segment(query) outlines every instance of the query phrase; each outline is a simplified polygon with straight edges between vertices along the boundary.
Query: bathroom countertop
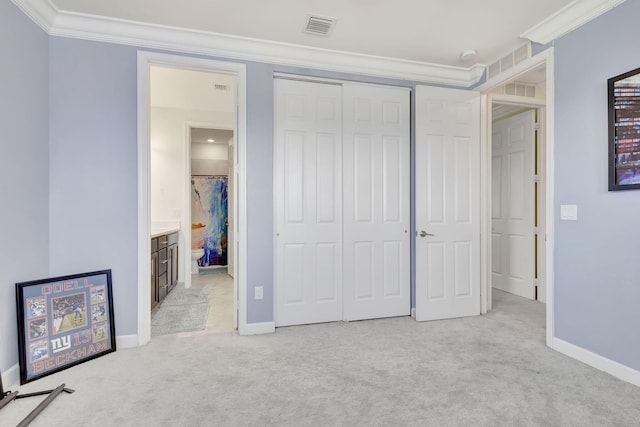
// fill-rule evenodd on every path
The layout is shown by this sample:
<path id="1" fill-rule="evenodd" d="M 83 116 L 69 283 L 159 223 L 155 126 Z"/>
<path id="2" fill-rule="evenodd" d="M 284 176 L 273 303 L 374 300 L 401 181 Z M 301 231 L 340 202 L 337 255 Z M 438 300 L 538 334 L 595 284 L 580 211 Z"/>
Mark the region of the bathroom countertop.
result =
<path id="1" fill-rule="evenodd" d="M 167 226 L 163 227 L 155 227 L 151 229 L 151 238 L 153 238 L 164 235 L 169 234 L 176 232 L 180 230 L 180 226 Z"/>

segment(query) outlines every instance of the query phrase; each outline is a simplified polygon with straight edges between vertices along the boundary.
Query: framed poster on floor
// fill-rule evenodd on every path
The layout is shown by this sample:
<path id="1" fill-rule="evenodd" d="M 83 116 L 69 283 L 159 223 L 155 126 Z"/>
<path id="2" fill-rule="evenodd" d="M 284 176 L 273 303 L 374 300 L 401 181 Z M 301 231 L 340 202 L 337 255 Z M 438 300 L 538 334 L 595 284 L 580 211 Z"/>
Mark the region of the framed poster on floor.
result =
<path id="1" fill-rule="evenodd" d="M 95 358 L 116 350 L 112 292 L 111 269 L 19 283 L 16 284 L 20 380 L 23 384 Z"/>

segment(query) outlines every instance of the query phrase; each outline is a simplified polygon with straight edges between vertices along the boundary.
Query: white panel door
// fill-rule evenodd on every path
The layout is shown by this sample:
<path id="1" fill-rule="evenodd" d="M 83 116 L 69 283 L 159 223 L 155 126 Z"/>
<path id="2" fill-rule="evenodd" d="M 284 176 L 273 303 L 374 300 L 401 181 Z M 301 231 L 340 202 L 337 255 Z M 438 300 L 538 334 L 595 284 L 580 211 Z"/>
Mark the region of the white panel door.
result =
<path id="1" fill-rule="evenodd" d="M 228 165 L 229 169 L 228 176 L 228 204 L 227 229 L 228 241 L 227 272 L 230 276 L 234 277 L 235 243 L 235 182 L 235 167 L 234 144 L 228 146 Z"/>
<path id="2" fill-rule="evenodd" d="M 276 306 L 275 321 L 277 326 L 337 321 L 342 319 L 342 183 L 341 164 L 342 131 L 341 86 L 335 85 L 275 79 L 275 149 L 276 215 L 275 294 Z"/>
<path id="3" fill-rule="evenodd" d="M 535 299 L 534 216 L 535 212 L 534 199 L 535 177 L 534 173 L 535 151 L 534 135 L 535 111 L 531 110 L 494 123 L 492 132 L 492 286 L 499 289 L 530 299 Z"/>
<path id="4" fill-rule="evenodd" d="M 343 175 L 344 183 L 343 252 L 344 320 L 356 320 L 410 315 L 410 242 L 409 238 L 410 214 L 410 93 L 408 89 L 370 85 L 343 84 L 344 140 Z"/>
<path id="5" fill-rule="evenodd" d="M 463 90 L 418 86 L 416 90 L 416 213 L 416 321 L 432 320 L 476 315 L 480 315 L 480 172 L 479 168 L 480 134 L 480 98 L 477 92 Z"/>

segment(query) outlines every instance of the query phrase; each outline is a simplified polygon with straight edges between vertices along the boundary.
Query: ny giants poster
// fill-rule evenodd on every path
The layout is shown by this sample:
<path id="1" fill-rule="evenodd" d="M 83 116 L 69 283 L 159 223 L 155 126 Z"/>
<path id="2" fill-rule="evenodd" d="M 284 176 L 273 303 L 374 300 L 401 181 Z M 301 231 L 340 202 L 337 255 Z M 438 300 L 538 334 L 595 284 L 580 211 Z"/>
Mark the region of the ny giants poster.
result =
<path id="1" fill-rule="evenodd" d="M 112 300 L 111 269 L 93 272 L 21 283 L 16 283 L 19 351 L 21 384 L 32 381 L 116 350 Z"/>

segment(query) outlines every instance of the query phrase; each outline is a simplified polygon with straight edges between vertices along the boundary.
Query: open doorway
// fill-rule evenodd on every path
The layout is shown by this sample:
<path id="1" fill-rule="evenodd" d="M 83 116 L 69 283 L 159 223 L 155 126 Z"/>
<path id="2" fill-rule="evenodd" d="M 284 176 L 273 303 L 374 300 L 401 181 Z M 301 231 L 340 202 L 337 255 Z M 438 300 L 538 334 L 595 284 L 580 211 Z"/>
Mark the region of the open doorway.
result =
<path id="1" fill-rule="evenodd" d="M 491 310 L 494 299 L 518 299 L 546 303 L 544 319 L 547 345 L 552 345 L 553 333 L 553 207 L 551 201 L 553 196 L 553 48 L 535 56 L 479 87 L 485 101 L 483 157 L 485 208 L 483 249 L 487 255 L 483 263 L 483 312 Z"/>
<path id="2" fill-rule="evenodd" d="M 538 133 L 539 125 L 539 113 L 537 109 L 520 105 L 506 104 L 494 100 L 492 107 L 492 151 L 491 174 L 492 178 L 491 229 L 492 260 L 491 267 L 491 285 L 493 289 L 498 289 L 531 300 L 545 299 L 539 289 L 543 284 L 541 267 L 538 254 L 540 236 L 544 236 L 544 224 L 540 222 L 541 196 L 542 166 L 540 161 L 541 139 Z"/>
<path id="3" fill-rule="evenodd" d="M 138 57 L 138 209 L 138 269 L 138 346 L 148 342 L 151 335 L 151 310 L 149 304 L 149 279 L 152 265 L 149 261 L 151 230 L 159 223 L 179 224 L 179 281 L 186 288 L 192 287 L 191 262 L 191 217 L 190 213 L 191 175 L 191 128 L 214 128 L 229 131 L 231 136 L 221 149 L 230 154 L 233 167 L 225 169 L 227 186 L 231 180 L 232 192 L 242 196 L 231 199 L 236 219 L 231 226 L 234 232 L 227 236 L 225 255 L 233 252 L 233 277 L 228 275 L 232 290 L 230 323 L 242 333 L 246 328 L 246 278 L 246 257 L 237 250 L 245 247 L 246 234 L 237 231 L 246 229 L 245 173 L 246 127 L 246 65 L 147 52 L 139 52 Z M 214 103 L 226 98 L 228 106 L 223 109 Z M 229 169 L 234 177 L 229 181 Z M 225 274 L 229 264 L 225 259 Z M 161 87 L 156 94 L 154 87 Z"/>
<path id="4" fill-rule="evenodd" d="M 152 238 L 164 230 L 178 230 L 177 260 L 169 263 L 169 272 L 173 264 L 178 266 L 177 280 L 163 292 L 163 262 L 161 255 L 154 264 L 154 240 L 152 240 L 152 263 L 160 286 L 156 285 L 156 303 L 152 312 L 152 333 L 172 333 L 172 324 L 157 327 L 167 310 L 177 311 L 175 306 L 170 306 L 175 298 L 184 299 L 176 296 L 169 298 L 169 294 L 174 288 L 200 304 L 198 311 L 191 303 L 181 318 L 184 325 L 173 324 L 178 332 L 214 327 L 229 332 L 235 329 L 233 278 L 228 273 L 228 256 L 234 249 L 228 238 L 228 195 L 234 193 L 234 188 L 228 185 L 229 175 L 233 170 L 228 161 L 229 147 L 234 145 L 237 77 L 232 75 L 153 64 L 150 69 L 150 213 Z M 187 324 L 188 318 L 193 318 L 192 324 Z"/>
<path id="5" fill-rule="evenodd" d="M 231 332 L 237 328 L 237 319 L 234 315 L 234 291 L 233 270 L 234 248 L 233 244 L 234 238 L 233 228 L 234 220 L 234 164 L 233 159 L 234 133 L 233 129 L 221 129 L 213 127 L 189 127 L 190 147 L 187 179 L 190 185 L 187 209 L 190 220 L 190 266 L 191 288 L 202 290 L 208 295 L 209 313 L 206 328 L 207 332 Z"/>
<path id="6" fill-rule="evenodd" d="M 190 148 L 187 180 L 189 181 L 188 200 L 186 205 L 187 217 L 190 223 L 190 236 L 185 236 L 190 242 L 191 258 L 190 269 L 191 275 L 228 273 L 232 276 L 233 245 L 229 244 L 233 239 L 233 180 L 233 165 L 229 163 L 230 150 L 233 146 L 234 130 L 212 128 L 190 127 Z"/>

